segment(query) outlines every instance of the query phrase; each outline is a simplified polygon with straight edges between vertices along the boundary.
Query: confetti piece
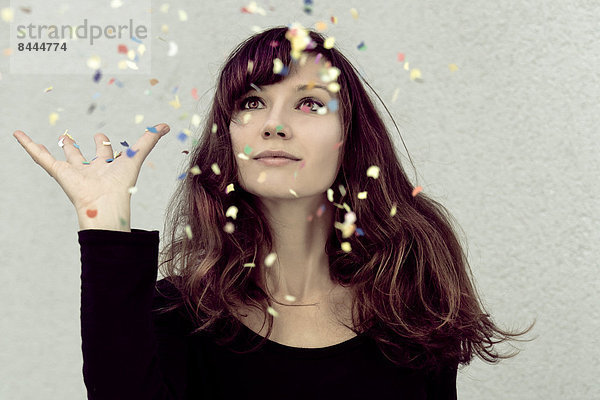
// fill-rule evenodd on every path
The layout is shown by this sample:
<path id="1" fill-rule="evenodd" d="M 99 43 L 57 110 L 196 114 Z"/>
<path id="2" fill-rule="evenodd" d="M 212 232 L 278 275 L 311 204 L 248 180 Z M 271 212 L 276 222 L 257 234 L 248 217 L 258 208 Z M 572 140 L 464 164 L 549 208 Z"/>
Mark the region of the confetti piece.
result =
<path id="1" fill-rule="evenodd" d="M 253 60 L 249 60 L 248 62 L 247 69 L 248 74 L 252 74 L 253 69 L 254 65 L 254 64 Z"/>
<path id="2" fill-rule="evenodd" d="M 87 210 L 86 211 L 86 215 L 90 218 L 95 218 L 97 215 L 97 209 L 89 209 Z"/>
<path id="3" fill-rule="evenodd" d="M 110 6 L 112 7 L 110 8 L 120 8 L 123 4 L 121 0 L 111 0 Z"/>
<path id="4" fill-rule="evenodd" d="M 74 143 L 73 142 L 73 146 L 78 149 L 80 149 L 80 146 L 78 144 Z"/>
<path id="5" fill-rule="evenodd" d="M 351 8 L 350 11 L 351 14 L 354 19 L 357 20 L 359 15 L 358 16 L 358 12 L 355 8 Z"/>
<path id="6" fill-rule="evenodd" d="M 127 147 L 129 147 L 128 143 L 125 141 L 119 143 L 122 144 L 120 145 Z"/>
<path id="7" fill-rule="evenodd" d="M 194 99 L 197 100 L 199 99 L 197 88 L 193 88 L 191 91 L 191 94 Z"/>
<path id="8" fill-rule="evenodd" d="M 357 198 L 360 199 L 366 199 L 367 197 L 367 191 L 362 191 L 364 192 L 360 192 L 357 194 Z"/>
<path id="9" fill-rule="evenodd" d="M 113 154 L 114 155 L 114 159 L 115 159 L 121 156 L 122 155 L 122 151 L 114 151 Z"/>
<path id="10" fill-rule="evenodd" d="M 418 69 L 412 69 L 410 72 L 410 79 L 412 80 L 416 80 L 421 78 L 421 71 Z"/>
<path id="11" fill-rule="evenodd" d="M 262 91 L 261 90 L 258 86 L 253 83 L 250 83 L 250 86 L 255 90 L 258 92 Z"/>
<path id="12" fill-rule="evenodd" d="M 395 90 L 392 98 L 392 102 L 395 102 L 396 101 L 399 94 L 400 90 L 399 88 L 395 88 L 397 89 Z"/>
<path id="13" fill-rule="evenodd" d="M 177 95 L 176 95 L 174 100 L 170 101 L 169 103 L 173 108 L 178 109 L 181 107 L 181 104 Z"/>
<path id="14" fill-rule="evenodd" d="M 96 106 L 95 102 L 94 104 L 93 102 L 88 108 L 87 113 L 90 114 L 95 110 Z"/>
<path id="15" fill-rule="evenodd" d="M 169 48 L 166 56 L 173 57 L 178 53 L 178 45 L 173 41 L 169 41 Z"/>
<path id="16" fill-rule="evenodd" d="M 49 121 L 50 125 L 54 126 L 59 118 L 59 114 L 55 112 L 54 112 L 49 115 Z"/>
<path id="17" fill-rule="evenodd" d="M 320 32 L 327 30 L 327 25 L 325 22 L 321 21 L 315 23 L 315 29 Z"/>
<path id="18" fill-rule="evenodd" d="M 133 186 L 129 188 L 128 187 L 128 191 L 130 194 L 134 194 L 137 193 L 138 189 L 137 187 Z"/>
<path id="19" fill-rule="evenodd" d="M 290 302 L 294 302 L 296 301 L 296 297 L 295 297 L 291 295 L 285 295 L 284 298 L 285 300 Z"/>
<path id="20" fill-rule="evenodd" d="M 340 87 L 339 83 L 335 82 L 332 82 L 327 85 L 327 88 L 330 92 L 335 93 L 339 92 L 340 88 Z"/>
<path id="21" fill-rule="evenodd" d="M 53 90 L 53 87 L 51 86 L 47 88 L 43 91 L 46 93 L 47 93 Z"/>
<path id="22" fill-rule="evenodd" d="M 221 173 L 220 169 L 217 163 L 213 163 L 211 166 L 212 171 L 217 175 L 220 175 Z"/>
<path id="23" fill-rule="evenodd" d="M 266 257 L 264 261 L 265 266 L 267 267 L 271 267 L 276 260 L 277 258 L 277 254 L 273 252 L 274 253 L 269 253 Z"/>
<path id="24" fill-rule="evenodd" d="M 189 151 L 188 150 L 183 150 L 182 153 L 187 154 L 185 155 L 189 154 Z"/>
<path id="25" fill-rule="evenodd" d="M 349 242 L 342 242 L 341 245 L 341 249 L 345 252 L 350 252 L 352 250 L 351 246 Z"/>
<path id="26" fill-rule="evenodd" d="M 458 66 L 455 64 L 449 64 L 448 66 L 451 72 L 456 72 L 454 71 L 458 70 Z"/>
<path id="27" fill-rule="evenodd" d="M 145 53 L 146 47 L 142 44 L 140 44 L 137 48 L 138 53 L 141 55 L 143 55 Z"/>
<path id="28" fill-rule="evenodd" d="M 366 50 L 366 44 L 365 46 L 364 41 L 361 41 L 361 42 L 357 47 L 358 50 L 362 51 Z"/>
<path id="29" fill-rule="evenodd" d="M 324 115 L 326 114 L 328 110 L 327 111 L 327 107 L 319 107 L 317 110 L 317 114 L 320 115 Z"/>
<path id="30" fill-rule="evenodd" d="M 337 111 L 338 109 L 338 100 L 336 99 L 331 99 L 327 104 L 327 108 L 332 111 Z"/>
<path id="31" fill-rule="evenodd" d="M 93 78 L 94 82 L 96 82 L 96 83 L 100 81 L 102 76 L 102 74 L 100 70 L 97 70 L 94 75 Z"/>
<path id="32" fill-rule="evenodd" d="M 332 23 L 333 24 L 337 24 L 338 20 L 337 17 L 333 16 L 332 15 L 330 19 Z"/>
<path id="33" fill-rule="evenodd" d="M 345 196 L 346 192 L 346 191 L 345 187 L 341 184 L 338 186 L 338 190 L 340 191 L 342 197 Z"/>
<path id="34" fill-rule="evenodd" d="M 390 215 L 391 217 L 395 216 L 397 212 L 397 208 L 396 204 L 394 204 L 391 209 L 390 211 Z"/>
<path id="35" fill-rule="evenodd" d="M 169 3 L 165 3 L 161 5 L 159 10 L 163 13 L 167 13 L 169 9 L 170 5 Z"/>
<path id="36" fill-rule="evenodd" d="M 269 306 L 268 308 L 267 306 L 267 312 L 272 315 L 274 316 L 272 317 L 278 317 L 279 315 L 277 311 L 273 308 Z"/>
<path id="37" fill-rule="evenodd" d="M 198 165 L 196 165 L 190 169 L 190 173 L 194 174 L 192 175 L 197 175 L 201 173 L 201 171 Z"/>
<path id="38" fill-rule="evenodd" d="M 412 192 L 412 196 L 414 197 L 424 189 L 420 186 L 418 186 L 414 188 Z"/>
<path id="39" fill-rule="evenodd" d="M 242 153 L 238 153 L 238 158 L 245 160 L 249 160 L 249 158 L 246 154 Z"/>
<path id="40" fill-rule="evenodd" d="M 360 228 L 356 228 L 356 236 L 364 236 L 364 231 Z"/>
<path id="41" fill-rule="evenodd" d="M 231 206 L 227 209 L 226 213 L 226 217 L 230 217 L 234 219 L 234 221 L 237 217 L 238 209 L 236 206 Z"/>
<path id="42" fill-rule="evenodd" d="M 126 152 L 127 156 L 130 158 L 134 157 L 136 153 L 140 151 L 139 150 L 135 151 L 134 151 L 129 148 L 128 148 Z"/>
<path id="43" fill-rule="evenodd" d="M 378 166 L 374 165 L 371 165 L 367 170 L 367 176 L 376 179 L 378 179 L 379 174 L 380 170 Z"/>
<path id="44" fill-rule="evenodd" d="M 252 153 L 252 149 L 249 145 L 245 145 L 244 150 L 244 154 L 249 155 Z"/>
<path id="45" fill-rule="evenodd" d="M 157 79 L 153 78 L 154 79 L 150 79 L 150 81 L 149 81 L 152 87 L 153 86 L 154 86 L 160 82 Z"/>
<path id="46" fill-rule="evenodd" d="M 154 127 L 147 127 L 146 130 L 147 131 L 154 133 L 157 133 L 158 132 L 156 128 Z"/>
<path id="47" fill-rule="evenodd" d="M 200 125 L 201 119 L 200 115 L 196 114 L 195 113 L 192 117 L 191 122 L 195 127 L 198 127 Z"/>
<path id="48" fill-rule="evenodd" d="M 408 71 L 409 69 L 409 64 L 410 63 L 406 62 L 404 64 L 404 69 Z"/>
<path id="49" fill-rule="evenodd" d="M 112 163 L 110 162 L 114 161 L 114 158 L 111 158 L 104 160 L 108 163 Z"/>
<path id="50" fill-rule="evenodd" d="M 327 191 L 327 197 L 330 202 L 331 202 L 335 201 L 333 199 L 333 189 L 329 188 Z"/>
<path id="51" fill-rule="evenodd" d="M 211 129 L 211 133 L 213 133 L 213 134 L 217 132 L 217 128 L 218 128 L 216 123 L 213 123 Z"/>
<path id="52" fill-rule="evenodd" d="M 180 9 L 179 11 L 178 9 L 179 20 L 182 21 L 187 21 L 188 19 L 188 17 L 186 11 Z"/>
<path id="53" fill-rule="evenodd" d="M 262 171 L 259 175 L 257 179 L 257 182 L 260 183 L 264 183 L 266 179 L 266 172 L 264 171 Z"/>
<path id="54" fill-rule="evenodd" d="M 234 185 L 235 184 L 231 183 L 226 187 L 226 194 L 228 194 L 233 191 L 235 190 Z"/>
<path id="55" fill-rule="evenodd" d="M 316 213 L 318 217 L 321 217 L 323 214 L 325 210 L 325 206 L 326 205 L 322 204 L 317 211 L 317 213 Z"/>
<path id="56" fill-rule="evenodd" d="M 354 224 L 356 221 L 357 220 L 356 215 L 354 212 L 347 212 L 344 217 L 344 224 Z"/>
<path id="57" fill-rule="evenodd" d="M 177 137 L 181 142 L 185 142 L 186 139 L 187 141 L 188 135 L 184 132 L 183 131 L 179 133 Z"/>
<path id="58" fill-rule="evenodd" d="M 247 124 L 250 120 L 251 118 L 251 114 L 247 113 L 245 113 L 242 118 L 242 120 L 243 124 Z"/>
<path id="59" fill-rule="evenodd" d="M 330 49 L 334 47 L 335 39 L 334 37 L 329 37 L 325 40 L 324 44 L 324 48 L 326 49 Z"/>
<path id="60" fill-rule="evenodd" d="M 129 53 L 128 52 L 127 46 L 122 44 L 118 45 L 118 53 L 125 54 Z"/>
<path id="61" fill-rule="evenodd" d="M 282 62 L 279 58 L 275 58 L 273 61 L 273 73 L 278 74 L 282 71 L 283 67 L 283 63 Z"/>
<path id="62" fill-rule="evenodd" d="M 297 194 L 293 189 L 289 189 L 289 192 L 294 196 L 297 198 L 298 198 L 298 196 Z"/>
<path id="63" fill-rule="evenodd" d="M 187 173 L 183 173 L 176 178 L 179 180 L 183 180 L 187 175 Z"/>
<path id="64" fill-rule="evenodd" d="M 5 22 L 9 22 L 9 23 L 13 22 L 14 18 L 14 10 L 11 8 L 2 8 L 0 11 L 0 15 L 3 21 Z"/>
<path id="65" fill-rule="evenodd" d="M 185 232 L 188 238 L 189 239 L 191 240 L 193 236 L 192 233 L 191 227 L 189 224 L 185 226 Z"/>
<path id="66" fill-rule="evenodd" d="M 275 40 L 273 40 L 270 42 L 270 46 L 273 48 L 275 48 L 279 46 L 279 42 Z"/>
<path id="67" fill-rule="evenodd" d="M 405 58 L 405 54 L 400 52 L 397 55 L 397 60 L 400 62 L 404 62 Z"/>
<path id="68" fill-rule="evenodd" d="M 136 114 L 134 120 L 135 124 L 139 124 L 143 121 L 144 117 L 144 116 L 140 114 Z"/>
<path id="69" fill-rule="evenodd" d="M 245 267 L 255 267 L 255 263 L 246 263 L 242 266 Z"/>

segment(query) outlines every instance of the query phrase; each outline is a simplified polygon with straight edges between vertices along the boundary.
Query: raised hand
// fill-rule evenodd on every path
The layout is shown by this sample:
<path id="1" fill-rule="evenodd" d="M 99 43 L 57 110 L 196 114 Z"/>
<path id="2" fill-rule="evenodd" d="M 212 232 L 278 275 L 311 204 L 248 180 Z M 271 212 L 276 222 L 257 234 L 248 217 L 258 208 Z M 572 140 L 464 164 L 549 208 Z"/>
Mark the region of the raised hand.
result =
<path id="1" fill-rule="evenodd" d="M 44 145 L 35 143 L 24 132 L 17 130 L 13 135 L 36 163 L 58 182 L 76 209 L 81 229 L 101 229 L 130 231 L 130 195 L 129 188 L 135 185 L 144 160 L 162 136 L 169 132 L 170 128 L 165 124 L 155 125 L 156 133 L 147 130 L 130 149 L 135 153 L 133 157 L 123 154 L 114 159 L 112 145 L 106 145 L 102 142 L 109 142 L 108 137 L 101 133 L 94 135 L 96 146 L 96 158 L 84 165 L 86 160 L 69 135 L 62 135 L 58 138 L 63 145 L 66 161 L 56 160 Z"/>

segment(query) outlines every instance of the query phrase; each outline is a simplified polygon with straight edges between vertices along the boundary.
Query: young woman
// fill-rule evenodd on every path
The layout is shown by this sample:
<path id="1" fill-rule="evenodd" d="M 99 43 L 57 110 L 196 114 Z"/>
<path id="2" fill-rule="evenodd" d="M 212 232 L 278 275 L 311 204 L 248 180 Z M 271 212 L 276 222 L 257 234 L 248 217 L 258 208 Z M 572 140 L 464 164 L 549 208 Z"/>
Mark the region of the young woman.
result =
<path id="1" fill-rule="evenodd" d="M 13 133 L 32 158 L 59 182 L 75 206 L 79 219 L 82 268 L 82 328 L 83 370 L 89 398 L 98 399 L 276 399 L 361 399 L 456 399 L 456 367 L 468 364 L 476 354 L 490 363 L 515 355 L 500 355 L 492 346 L 528 332 L 513 333 L 498 328 L 483 308 L 471 280 L 469 266 L 446 209 L 424 193 L 416 191 L 403 170 L 390 135 L 352 64 L 336 49 L 325 45 L 322 35 L 296 27 L 277 27 L 255 35 L 240 44 L 225 62 L 200 140 L 189 155 L 189 168 L 168 209 L 165 230 L 167 239 L 160 264 L 164 278 L 157 282 L 159 232 L 129 229 L 129 187 L 134 186 L 144 159 L 170 127 L 162 124 L 146 132 L 125 156 L 115 157 L 106 135 L 96 134 L 97 158 L 87 164 L 71 137 L 61 136 L 67 162 L 56 161 L 44 146 L 33 143 L 21 130 Z"/>

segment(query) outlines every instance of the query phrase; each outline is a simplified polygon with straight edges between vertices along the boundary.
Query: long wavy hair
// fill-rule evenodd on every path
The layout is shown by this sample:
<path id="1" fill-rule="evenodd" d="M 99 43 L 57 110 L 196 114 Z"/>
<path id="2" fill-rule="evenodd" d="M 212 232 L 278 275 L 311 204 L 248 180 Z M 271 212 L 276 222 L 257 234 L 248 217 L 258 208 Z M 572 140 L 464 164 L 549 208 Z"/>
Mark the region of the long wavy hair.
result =
<path id="1" fill-rule="evenodd" d="M 400 162 L 391 136 L 362 83 L 373 90 L 349 61 L 335 48 L 325 48 L 323 35 L 308 29 L 311 42 L 302 53 L 322 57 L 339 70 L 339 109 L 343 126 L 342 163 L 332 187 L 335 225 L 326 243 L 332 281 L 350 289 L 353 294 L 351 330 L 374 339 L 385 357 L 397 365 L 431 369 L 469 363 L 476 354 L 491 364 L 516 355 L 499 353 L 494 346 L 528 333 L 536 322 L 520 333 L 500 329 L 485 310 L 474 285 L 468 261 L 454 229 L 458 225 L 444 206 L 423 192 L 416 194 Z M 272 72 L 276 57 L 287 67 L 298 61 L 291 56 L 291 43 L 286 37 L 289 28 L 281 26 L 254 35 L 237 46 L 227 59 L 220 73 L 212 104 L 196 146 L 190 151 L 186 177 L 180 181 L 167 210 L 160 266 L 161 273 L 179 292 L 177 300 L 158 311 L 167 312 L 183 305 L 194 322 L 195 332 L 219 332 L 217 341 L 221 346 L 234 340 L 242 327 L 233 310 L 237 303 L 260 310 L 269 324 L 267 335 L 250 352 L 262 346 L 271 335 L 274 319 L 268 309 L 276 300 L 264 291 L 265 269 L 248 267 L 259 263 L 272 251 L 273 241 L 268 221 L 258 205 L 258 199 L 239 185 L 236 161 L 229 132 L 229 125 L 238 100 L 255 86 L 268 85 L 282 81 L 286 76 Z M 348 211 L 355 212 L 358 231 L 345 238 L 339 225 Z M 366 171 L 372 165 L 380 166 L 378 179 L 367 176 Z M 238 208 L 237 218 L 227 217 L 226 210 L 233 205 Z M 352 250 L 348 252 L 341 249 L 341 242 L 349 242 Z M 357 200 L 357 193 L 367 191 L 368 198 Z M 212 167 L 216 163 L 221 173 Z"/>

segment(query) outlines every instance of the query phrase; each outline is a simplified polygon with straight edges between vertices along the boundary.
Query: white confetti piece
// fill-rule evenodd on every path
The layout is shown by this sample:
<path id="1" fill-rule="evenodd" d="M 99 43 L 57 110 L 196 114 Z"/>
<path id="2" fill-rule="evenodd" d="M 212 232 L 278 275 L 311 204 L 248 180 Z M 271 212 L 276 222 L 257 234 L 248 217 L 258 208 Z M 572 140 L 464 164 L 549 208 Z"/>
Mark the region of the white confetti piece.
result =
<path id="1" fill-rule="evenodd" d="M 191 240 L 193 236 L 192 233 L 191 227 L 189 224 L 185 226 L 185 232 L 188 238 L 189 239 Z"/>
<path id="2" fill-rule="evenodd" d="M 101 65 L 101 58 L 98 56 L 92 56 L 87 59 L 86 63 L 89 69 L 96 70 L 100 69 Z"/>
<path id="3" fill-rule="evenodd" d="M 283 70 L 283 65 L 282 61 L 278 58 L 275 58 L 273 61 L 273 73 L 278 74 Z"/>
<path id="4" fill-rule="evenodd" d="M 211 166 L 212 171 L 217 175 L 220 175 L 221 173 L 220 169 L 217 163 L 213 163 Z"/>
<path id="5" fill-rule="evenodd" d="M 217 128 L 218 128 L 216 123 L 214 123 L 212 124 L 211 133 L 213 133 L 213 134 L 217 132 Z"/>
<path id="6" fill-rule="evenodd" d="M 14 18 L 14 10 L 11 8 L 2 8 L 0 11 L 0 15 L 2 20 L 9 23 L 13 22 Z"/>
<path id="7" fill-rule="evenodd" d="M 265 266 L 270 267 L 271 267 L 277 258 L 277 254 L 275 253 L 269 253 L 266 257 L 264 261 Z"/>
<path id="8" fill-rule="evenodd" d="M 201 173 L 201 172 L 200 168 L 196 165 L 190 169 L 190 173 L 194 174 L 192 175 L 197 175 Z"/>
<path id="9" fill-rule="evenodd" d="M 230 183 L 226 188 L 226 194 L 230 194 L 229 193 L 235 190 L 234 184 L 232 183 Z"/>
<path id="10" fill-rule="evenodd" d="M 120 0 L 111 0 L 110 6 L 112 7 L 110 8 L 120 8 L 123 4 L 124 3 Z"/>
<path id="11" fill-rule="evenodd" d="M 392 217 L 396 215 L 397 211 L 397 206 L 394 204 L 391 209 L 390 212 L 390 216 L 392 216 Z"/>
<path id="12" fill-rule="evenodd" d="M 103 141 L 102 144 L 107 146 L 111 145 L 111 142 L 109 141 Z"/>
<path id="13" fill-rule="evenodd" d="M 345 252 L 350 252 L 352 250 L 351 246 L 349 242 L 342 242 L 341 245 L 341 249 Z"/>
<path id="14" fill-rule="evenodd" d="M 379 174 L 380 170 L 378 166 L 374 165 L 371 165 L 367 170 L 367 176 L 376 179 L 378 179 Z"/>
<path id="15" fill-rule="evenodd" d="M 362 191 L 364 192 L 359 192 L 357 196 L 358 199 L 366 199 L 367 197 L 367 191 Z"/>
<path id="16" fill-rule="evenodd" d="M 191 122 L 195 127 L 198 127 L 200 125 L 201 119 L 200 115 L 196 114 L 195 113 L 192 117 Z"/>
<path id="17" fill-rule="evenodd" d="M 136 114 L 134 120 L 135 124 L 140 124 L 144 119 L 144 115 L 138 114 Z"/>
<path id="18" fill-rule="evenodd" d="M 230 217 L 234 219 L 238 218 L 237 217 L 238 209 L 236 206 L 231 206 L 227 209 L 226 213 L 226 217 Z"/>
<path id="19" fill-rule="evenodd" d="M 329 188 L 327 191 L 327 197 L 330 202 L 333 202 L 334 201 L 333 197 L 333 193 L 334 193 L 333 189 Z"/>
<path id="20" fill-rule="evenodd" d="M 180 9 L 179 11 L 178 9 L 178 14 L 180 22 L 181 21 L 187 21 L 188 19 L 188 17 L 186 11 Z"/>
<path id="21" fill-rule="evenodd" d="M 298 198 L 298 196 L 296 192 L 292 189 L 290 187 L 289 191 L 291 194 L 297 198 Z"/>
<path id="22" fill-rule="evenodd" d="M 269 306 L 267 309 L 267 312 L 275 317 L 278 317 L 279 315 L 277 311 L 273 308 Z"/>
<path id="23" fill-rule="evenodd" d="M 234 232 L 235 230 L 235 225 L 231 222 L 227 222 L 223 228 L 223 229 L 226 233 L 230 233 L 230 234 Z"/>
<path id="24" fill-rule="evenodd" d="M 338 187 L 339 190 L 342 196 L 345 196 L 346 192 L 346 189 L 345 188 L 341 183 Z"/>
<path id="25" fill-rule="evenodd" d="M 134 186 L 129 188 L 128 187 L 128 191 L 130 194 L 134 194 L 137 193 L 138 189 L 138 188 Z"/>
<path id="26" fill-rule="evenodd" d="M 169 48 L 167 54 L 170 58 L 171 57 L 175 56 L 178 52 L 178 45 L 173 41 L 169 41 Z"/>
<path id="27" fill-rule="evenodd" d="M 296 301 L 296 297 L 291 295 L 285 295 L 284 298 L 285 300 L 290 302 L 294 302 Z"/>
<path id="28" fill-rule="evenodd" d="M 325 40 L 324 45 L 324 47 L 325 49 L 329 49 L 333 48 L 335 42 L 335 38 L 333 37 L 329 37 Z"/>
<path id="29" fill-rule="evenodd" d="M 249 160 L 249 158 L 246 154 L 242 153 L 238 153 L 238 158 L 245 160 Z"/>
<path id="30" fill-rule="evenodd" d="M 169 3 L 165 3 L 161 5 L 159 10 L 163 13 L 167 13 L 169 9 L 170 5 Z"/>

